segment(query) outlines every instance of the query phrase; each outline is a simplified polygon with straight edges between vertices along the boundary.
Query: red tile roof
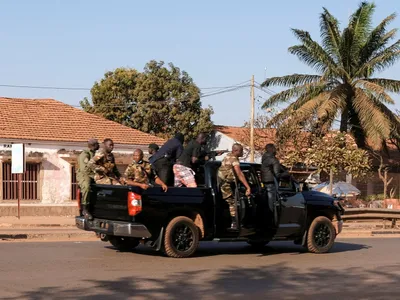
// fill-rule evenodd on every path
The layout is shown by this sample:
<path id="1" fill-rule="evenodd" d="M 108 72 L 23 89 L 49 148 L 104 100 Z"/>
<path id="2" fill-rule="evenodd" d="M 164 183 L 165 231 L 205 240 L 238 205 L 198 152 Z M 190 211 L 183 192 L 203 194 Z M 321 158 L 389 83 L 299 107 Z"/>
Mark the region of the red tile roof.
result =
<path id="1" fill-rule="evenodd" d="M 0 97 L 0 138 L 52 141 L 84 142 L 91 138 L 96 138 L 100 141 L 106 138 L 110 138 L 117 144 L 142 145 L 147 145 L 150 143 L 164 144 L 165 140 L 161 138 L 133 129 L 95 115 L 87 113 L 82 110 L 52 99 L 30 99 L 8 98 Z"/>

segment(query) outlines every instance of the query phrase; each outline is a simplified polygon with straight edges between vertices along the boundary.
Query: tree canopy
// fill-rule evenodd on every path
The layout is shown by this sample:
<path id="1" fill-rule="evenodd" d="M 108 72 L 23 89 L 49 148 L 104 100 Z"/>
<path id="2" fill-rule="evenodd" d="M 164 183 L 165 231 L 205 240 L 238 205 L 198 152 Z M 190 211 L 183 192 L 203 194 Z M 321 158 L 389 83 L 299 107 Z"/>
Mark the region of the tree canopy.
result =
<path id="1" fill-rule="evenodd" d="M 118 68 L 114 71 L 105 73 L 104 78 L 94 84 L 91 90 L 91 101 L 86 98 L 81 101 L 82 108 L 87 112 L 96 114 L 108 119 L 139 130 L 166 138 L 173 136 L 177 132 L 182 132 L 188 140 L 194 137 L 201 132 L 211 132 L 213 125 L 210 118 L 213 112 L 211 107 L 202 108 L 200 98 L 200 91 L 189 74 L 170 63 L 167 68 L 163 62 L 150 61 L 145 67 L 143 72 L 128 68 Z"/>
<path id="2" fill-rule="evenodd" d="M 306 30 L 292 29 L 293 33 L 299 39 L 300 44 L 290 47 L 289 52 L 295 55 L 303 62 L 314 69 L 317 74 L 295 74 L 279 77 L 268 78 L 261 85 L 265 87 L 274 86 L 281 86 L 290 88 L 272 96 L 264 103 L 264 107 L 271 107 L 279 103 L 289 103 L 288 107 L 270 121 L 272 123 L 278 121 L 287 121 L 300 123 L 310 119 L 314 120 L 314 130 L 320 133 L 325 133 L 329 131 L 336 120 L 340 117 L 340 132 L 352 132 L 358 146 L 362 148 L 370 147 L 377 149 L 390 138 L 400 139 L 400 123 L 398 118 L 386 105 L 395 103 L 389 93 L 400 93 L 400 80 L 372 77 L 391 66 L 400 59 L 400 39 L 390 44 L 395 37 L 397 29 L 388 30 L 388 25 L 396 18 L 395 14 L 390 15 L 380 22 L 376 27 L 372 27 L 372 18 L 375 8 L 374 3 L 362 2 L 357 9 L 350 17 L 347 27 L 341 30 L 338 21 L 325 7 L 320 16 L 320 28 L 322 43 L 316 42 Z"/>

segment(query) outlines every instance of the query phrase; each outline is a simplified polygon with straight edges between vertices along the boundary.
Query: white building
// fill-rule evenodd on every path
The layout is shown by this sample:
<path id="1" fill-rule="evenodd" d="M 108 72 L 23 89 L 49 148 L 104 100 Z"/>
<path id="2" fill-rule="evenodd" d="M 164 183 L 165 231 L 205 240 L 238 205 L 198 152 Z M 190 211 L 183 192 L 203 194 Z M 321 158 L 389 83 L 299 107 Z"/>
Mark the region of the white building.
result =
<path id="1" fill-rule="evenodd" d="M 224 126 L 215 126 L 212 134 L 211 143 L 211 148 L 221 150 L 231 150 L 233 144 L 238 143 L 244 146 L 244 155 L 241 159 L 241 161 L 246 162 L 250 162 L 250 149 L 248 145 L 249 141 L 249 129 L 244 127 Z M 255 129 L 255 143 L 256 149 L 263 149 L 267 143 L 273 143 L 273 139 L 269 137 L 275 133 L 270 130 L 264 129 L 266 130 Z M 255 163 L 261 163 L 262 151 L 255 151 Z M 222 160 L 226 154 L 225 154 L 216 158 L 218 160 Z"/>
<path id="2" fill-rule="evenodd" d="M 149 143 L 157 143 L 160 147 L 165 141 L 159 138 L 88 113 L 58 101 L 50 99 L 28 99 L 0 98 L 0 203 L 7 203 L 18 198 L 17 177 L 11 173 L 11 144 L 16 143 L 25 143 L 26 163 L 26 171 L 23 177 L 23 203 L 64 203 L 76 199 L 76 181 L 75 170 L 79 153 L 86 148 L 88 139 L 96 138 L 101 142 L 106 138 L 111 138 L 115 145 L 114 153 L 118 167 L 122 173 L 130 162 L 134 149 L 141 148 L 146 154 Z"/>

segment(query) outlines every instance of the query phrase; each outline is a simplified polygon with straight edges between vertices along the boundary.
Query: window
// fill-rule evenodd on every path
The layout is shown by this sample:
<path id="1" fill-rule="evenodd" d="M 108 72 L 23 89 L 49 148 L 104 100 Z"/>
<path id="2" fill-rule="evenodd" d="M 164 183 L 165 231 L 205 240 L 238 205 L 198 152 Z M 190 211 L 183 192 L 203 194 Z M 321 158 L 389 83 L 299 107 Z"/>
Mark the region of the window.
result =
<path id="1" fill-rule="evenodd" d="M 26 171 L 22 178 L 22 200 L 39 200 L 39 193 L 38 188 L 40 167 L 40 163 L 26 163 Z M 2 176 L 3 180 L 2 184 L 3 196 L 3 200 L 18 200 L 18 174 L 11 174 L 11 164 L 12 163 L 8 162 L 3 163 Z"/>

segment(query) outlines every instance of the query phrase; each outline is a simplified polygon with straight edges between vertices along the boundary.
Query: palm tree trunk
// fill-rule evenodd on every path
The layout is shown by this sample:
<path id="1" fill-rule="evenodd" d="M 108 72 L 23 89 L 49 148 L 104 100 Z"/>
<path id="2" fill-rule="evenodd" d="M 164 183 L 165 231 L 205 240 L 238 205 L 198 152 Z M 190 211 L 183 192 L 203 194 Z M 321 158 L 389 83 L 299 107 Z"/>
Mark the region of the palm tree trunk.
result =
<path id="1" fill-rule="evenodd" d="M 345 108 L 342 113 L 341 116 L 340 128 L 340 132 L 347 132 L 348 130 L 348 124 L 349 116 L 349 112 L 347 108 Z"/>

